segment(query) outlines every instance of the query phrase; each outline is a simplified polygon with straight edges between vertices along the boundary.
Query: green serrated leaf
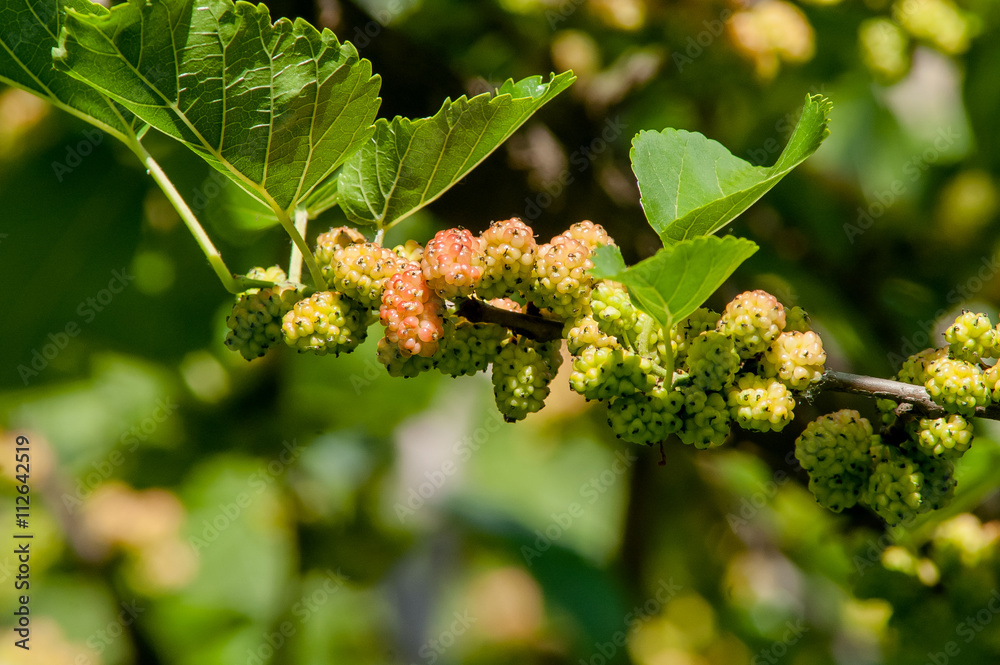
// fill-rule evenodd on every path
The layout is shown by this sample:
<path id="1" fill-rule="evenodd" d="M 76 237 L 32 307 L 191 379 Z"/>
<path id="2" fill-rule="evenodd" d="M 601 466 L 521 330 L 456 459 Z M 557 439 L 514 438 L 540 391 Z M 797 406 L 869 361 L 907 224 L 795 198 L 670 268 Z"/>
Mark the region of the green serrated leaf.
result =
<path id="1" fill-rule="evenodd" d="M 182 142 L 265 204 L 289 212 L 368 138 L 380 101 L 378 94 L 380 80 L 349 42 L 341 45 L 330 30 L 318 31 L 306 21 L 281 19 L 272 25 L 266 6 L 224 0 L 130 0 L 109 10 L 68 11 L 57 48 L 53 52 L 58 67 L 99 90 L 162 132 Z"/>
<path id="2" fill-rule="evenodd" d="M 142 124 L 138 118 L 89 86 L 53 68 L 50 52 L 56 46 L 63 12 L 67 8 L 85 14 L 99 12 L 103 8 L 85 0 L 0 0 L 0 81 L 26 90 L 75 115 L 123 141 L 134 134 Z"/>
<path id="3" fill-rule="evenodd" d="M 489 155 L 535 112 L 576 80 L 572 72 L 563 72 L 544 84 L 538 76 L 515 82 L 508 80 L 492 96 L 487 93 L 468 99 L 464 96 L 454 101 L 447 100 L 434 116 L 415 120 L 396 116 L 392 121 L 379 120 L 372 138 L 346 162 L 339 177 L 339 204 L 354 224 L 374 224 L 381 228 L 388 228 L 439 197 Z"/>
<path id="4" fill-rule="evenodd" d="M 660 132 L 642 131 L 635 137 L 630 155 L 641 193 L 641 202 L 650 225 L 657 231 L 665 245 L 686 239 L 715 233 L 753 204 L 789 172 L 813 153 L 829 133 L 828 124 L 832 103 L 821 95 L 807 96 L 799 120 L 783 152 L 772 167 L 754 166 L 730 153 L 724 146 L 697 133 L 671 129 Z"/>
<path id="5" fill-rule="evenodd" d="M 757 251 L 757 245 L 751 241 L 733 236 L 705 236 L 677 242 L 660 250 L 654 255 L 628 268 L 609 274 L 605 269 L 613 266 L 614 260 L 612 252 L 599 252 L 602 270 L 598 271 L 596 258 L 594 273 L 596 277 L 622 282 L 627 288 L 634 303 L 651 316 L 666 330 L 695 311 L 740 265 Z"/>

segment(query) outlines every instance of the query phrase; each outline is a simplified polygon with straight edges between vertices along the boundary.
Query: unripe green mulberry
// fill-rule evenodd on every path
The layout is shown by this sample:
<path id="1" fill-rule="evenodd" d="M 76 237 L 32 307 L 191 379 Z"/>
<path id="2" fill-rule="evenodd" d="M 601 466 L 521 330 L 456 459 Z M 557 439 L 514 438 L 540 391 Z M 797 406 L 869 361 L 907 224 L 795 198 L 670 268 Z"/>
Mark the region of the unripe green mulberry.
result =
<path id="1" fill-rule="evenodd" d="M 570 379 L 570 387 L 590 400 L 605 400 L 638 392 L 647 392 L 653 389 L 656 383 L 651 360 L 623 348 L 597 347 L 584 348 L 580 355 L 574 357 Z"/>
<path id="2" fill-rule="evenodd" d="M 872 456 L 875 464 L 864 500 L 888 525 L 895 526 L 920 514 L 946 506 L 954 496 L 955 485 L 953 464 L 950 460 L 938 457 L 929 457 L 912 448 L 898 448 L 884 444 L 872 446 Z"/>
<path id="3" fill-rule="evenodd" d="M 927 366 L 927 379 L 924 385 L 932 400 L 950 412 L 965 415 L 974 415 L 976 407 L 985 406 L 989 403 L 989 396 L 982 370 L 977 366 L 963 361 L 940 358 Z"/>
<path id="4" fill-rule="evenodd" d="M 502 297 L 512 293 L 527 295 L 529 285 L 532 279 L 532 271 L 536 256 L 537 246 L 532 229 L 516 217 L 502 221 L 494 221 L 480 236 L 481 248 L 484 264 L 484 273 L 476 291 L 483 299 Z"/>
<path id="5" fill-rule="evenodd" d="M 997 332 L 987 314 L 964 311 L 945 332 L 945 338 L 949 344 L 950 357 L 976 364 L 981 359 L 992 355 L 997 342 Z"/>
<path id="6" fill-rule="evenodd" d="M 773 295 L 761 290 L 743 292 L 728 303 L 720 318 L 717 329 L 734 340 L 737 351 L 742 359 L 748 359 L 764 351 L 785 328 L 785 310 Z"/>
<path id="7" fill-rule="evenodd" d="M 731 420 L 725 397 L 719 392 L 706 392 L 694 386 L 682 389 L 684 404 L 682 415 L 683 424 L 678 436 L 683 443 L 702 449 L 720 446 L 726 441 L 731 429 Z"/>
<path id="8" fill-rule="evenodd" d="M 874 467 L 863 500 L 890 526 L 896 525 L 926 511 L 922 494 L 924 479 L 918 464 L 897 448 L 887 445 L 873 446 Z"/>
<path id="9" fill-rule="evenodd" d="M 480 241 L 470 231 L 463 229 L 449 229 L 440 231 L 425 245 L 421 263 L 424 278 L 427 284 L 441 299 L 452 299 L 471 296 L 479 285 L 484 273 L 485 267 Z"/>
<path id="10" fill-rule="evenodd" d="M 967 451 L 971 445 L 973 438 L 973 424 L 958 414 L 953 414 L 947 417 L 937 418 L 923 418 L 910 424 L 909 430 L 917 447 L 926 455 L 950 458 L 958 458 Z"/>
<path id="11" fill-rule="evenodd" d="M 808 332 L 812 331 L 811 321 L 807 312 L 801 306 L 794 306 L 790 308 L 786 308 L 786 320 L 784 332 Z"/>
<path id="12" fill-rule="evenodd" d="M 898 403 L 892 400 L 880 398 L 876 400 L 876 407 L 880 413 L 882 426 L 888 427 L 893 424 L 897 418 L 895 411 L 899 405 Z"/>
<path id="13" fill-rule="evenodd" d="M 684 320 L 674 325 L 670 332 L 670 337 L 674 354 L 677 362 L 681 362 L 687 355 L 689 342 L 704 332 L 715 329 L 719 322 L 719 314 L 708 308 L 699 308 Z"/>
<path id="14" fill-rule="evenodd" d="M 679 414 L 683 405 L 683 399 L 680 393 L 658 386 L 648 394 L 638 393 L 617 397 L 608 404 L 608 423 L 617 437 L 632 443 L 649 445 L 664 441 L 670 434 L 678 431 L 682 423 Z"/>
<path id="15" fill-rule="evenodd" d="M 279 285 L 275 287 L 261 289 L 252 293 L 244 293 L 239 296 L 227 321 L 228 332 L 225 341 L 226 346 L 242 354 L 245 359 L 250 360 L 263 356 L 269 347 L 280 339 L 282 334 L 282 318 L 300 298 L 299 293 L 291 286 Z"/>
<path id="16" fill-rule="evenodd" d="M 540 308 L 550 310 L 555 316 L 568 320 L 576 319 L 585 310 L 592 283 L 592 278 L 588 271 L 593 267 L 588 246 L 574 239 L 558 236 L 551 243 L 539 247 L 534 267 L 529 299 Z"/>
<path id="17" fill-rule="evenodd" d="M 539 411 L 550 391 L 550 384 L 561 363 L 560 345 L 553 343 L 539 343 L 524 337 L 519 336 L 506 342 L 493 363 L 492 379 L 497 407 L 507 422 L 522 420 L 530 413 Z"/>
<path id="18" fill-rule="evenodd" d="M 286 343 L 301 352 L 309 351 L 321 355 L 353 351 L 366 337 L 369 324 L 374 322 L 371 310 L 350 299 L 338 292 L 322 291 L 296 303 L 291 311 L 284 314 L 282 329 Z"/>
<path id="19" fill-rule="evenodd" d="M 614 282 L 602 281 L 594 286 L 589 298 L 592 315 L 604 333 L 612 335 L 621 340 L 626 331 L 632 332 L 636 325 L 637 319 L 636 310 L 624 286 Z"/>
<path id="20" fill-rule="evenodd" d="M 390 343 L 386 338 L 378 339 L 377 350 L 377 360 L 385 366 L 391 377 L 412 378 L 423 372 L 433 368 L 434 362 L 431 358 L 415 355 L 404 356 L 397 345 Z"/>
<path id="21" fill-rule="evenodd" d="M 939 349 L 927 348 L 911 356 L 905 360 L 897 374 L 897 379 L 902 382 L 908 383 L 912 385 L 924 385 L 926 381 L 930 378 L 927 370 L 930 364 L 939 359 L 947 357 L 947 349 Z"/>
<path id="22" fill-rule="evenodd" d="M 819 336 L 813 332 L 784 332 L 775 339 L 765 352 L 760 365 L 764 375 L 768 377 L 776 377 L 791 388 L 797 390 L 803 390 L 820 380 L 823 374 L 826 354 Z"/>
<path id="23" fill-rule="evenodd" d="M 727 402 L 733 419 L 744 429 L 761 432 L 780 431 L 792 420 L 795 400 L 785 385 L 776 379 L 769 379 L 749 374 L 738 376 L 737 385 L 729 390 Z"/>
<path id="24" fill-rule="evenodd" d="M 842 410 L 821 417 L 810 423 L 795 442 L 795 456 L 809 476 L 809 488 L 821 505 L 835 512 L 854 506 L 864 494 L 867 489 L 872 468 L 871 447 L 874 437 L 872 424 L 855 410 Z"/>
<path id="25" fill-rule="evenodd" d="M 506 328 L 492 323 L 474 323 L 464 320 L 446 325 L 441 347 L 433 359 L 438 370 L 453 377 L 475 374 L 486 369 L 499 352 L 501 344 L 511 335 Z"/>
<path id="26" fill-rule="evenodd" d="M 373 243 L 362 243 L 332 248 L 329 262 L 321 262 L 321 268 L 326 279 L 332 288 L 368 307 L 375 307 L 379 306 L 386 281 L 393 275 L 405 268 L 408 264 L 391 250 Z"/>
<path id="27" fill-rule="evenodd" d="M 690 377 L 694 385 L 705 391 L 721 391 L 732 383 L 742 363 L 736 350 L 732 339 L 716 331 L 707 331 L 692 339 L 688 350 L 687 363 Z"/>

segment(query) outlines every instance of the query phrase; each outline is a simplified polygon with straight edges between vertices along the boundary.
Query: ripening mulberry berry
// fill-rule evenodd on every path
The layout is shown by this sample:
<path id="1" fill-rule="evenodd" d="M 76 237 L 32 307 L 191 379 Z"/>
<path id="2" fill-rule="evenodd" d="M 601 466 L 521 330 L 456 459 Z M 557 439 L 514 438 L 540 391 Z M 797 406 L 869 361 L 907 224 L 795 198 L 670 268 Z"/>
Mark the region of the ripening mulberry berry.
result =
<path id="1" fill-rule="evenodd" d="M 575 239 L 562 237 L 560 242 L 540 246 L 534 266 L 529 298 L 540 308 L 550 310 L 556 317 L 571 320 L 576 318 L 584 311 L 593 281 L 588 271 L 593 267 L 588 247 Z"/>
<path id="2" fill-rule="evenodd" d="M 564 335 L 566 339 L 569 352 L 574 355 L 580 355 L 586 347 L 614 347 L 618 346 L 616 339 L 603 333 L 597 321 L 592 316 L 585 316 L 574 322 L 568 322 L 564 328 Z"/>
<path id="3" fill-rule="evenodd" d="M 589 297 L 590 307 L 592 312 L 591 316 L 597 321 L 600 328 L 605 334 L 612 335 L 621 340 L 626 331 L 632 332 L 636 326 L 637 316 L 636 310 L 625 287 L 619 283 L 607 281 L 601 281 L 593 287 Z"/>
<path id="4" fill-rule="evenodd" d="M 277 283 L 287 281 L 287 276 L 284 270 L 278 264 L 267 268 L 259 267 L 254 267 L 246 273 L 246 277 L 250 279 L 263 280 L 269 281 Z M 252 294 L 259 292 L 259 288 L 252 288 L 247 290 L 243 293 Z"/>
<path id="5" fill-rule="evenodd" d="M 682 427 L 677 435 L 684 444 L 693 445 L 697 448 L 704 449 L 720 446 L 725 442 L 730 433 L 731 418 L 724 395 L 717 392 L 707 392 L 695 386 L 689 386 L 682 390 L 684 405 L 682 416 Z"/>
<path id="6" fill-rule="evenodd" d="M 365 243 L 366 239 L 359 231 L 350 227 L 343 226 L 333 228 L 317 237 L 314 253 L 315 259 L 322 269 L 333 265 L 333 253 L 339 248 L 343 248 L 353 244 L 360 244 Z"/>
<path id="7" fill-rule="evenodd" d="M 683 405 L 683 399 L 679 392 L 659 386 L 647 393 L 634 393 L 614 398 L 608 405 L 608 423 L 617 437 L 632 443 L 649 445 L 664 441 L 670 434 L 678 431 L 682 424 L 679 414 Z"/>
<path id="8" fill-rule="evenodd" d="M 409 378 L 415 377 L 422 372 L 432 369 L 435 362 L 430 358 L 414 355 L 404 356 L 397 345 L 390 342 L 385 338 L 378 340 L 376 357 L 379 362 L 385 366 L 390 376 L 394 377 Z"/>
<path id="9" fill-rule="evenodd" d="M 699 308 L 684 320 L 674 325 L 670 332 L 670 338 L 674 355 L 678 363 L 686 358 L 690 341 L 702 333 L 716 328 L 719 321 L 719 314 L 707 308 Z"/>
<path id="10" fill-rule="evenodd" d="M 381 302 L 382 292 L 386 282 L 391 276 L 404 269 L 408 264 L 391 250 L 373 243 L 362 243 L 333 248 L 330 263 L 321 263 L 323 274 L 332 288 L 368 307 L 375 307 Z"/>
<path id="11" fill-rule="evenodd" d="M 770 379 L 750 374 L 745 374 L 737 378 L 736 386 L 729 389 L 727 402 L 733 419 L 744 429 L 763 432 L 782 430 L 792 419 L 795 400 L 784 384 L 775 379 Z"/>
<path id="12" fill-rule="evenodd" d="M 493 362 L 492 379 L 497 407 L 507 422 L 515 422 L 541 409 L 550 390 L 550 384 L 561 363 L 560 345 L 553 343 L 539 343 L 524 337 L 520 336 L 507 340 Z"/>
<path id="13" fill-rule="evenodd" d="M 846 409 L 820 417 L 809 424 L 795 442 L 795 456 L 809 476 L 809 488 L 820 504 L 834 512 L 840 512 L 855 505 L 866 492 L 872 470 L 871 446 L 875 438 L 871 423 L 856 411 Z"/>
<path id="14" fill-rule="evenodd" d="M 785 310 L 773 295 L 761 290 L 743 292 L 728 303 L 720 318 L 717 329 L 724 334 L 733 338 L 737 351 L 742 359 L 748 359 L 764 351 L 783 330 L 785 325 Z"/>
<path id="15" fill-rule="evenodd" d="M 523 313 L 523 306 L 510 298 L 494 298 L 487 301 L 488 304 L 494 307 L 517 313 Z"/>
<path id="16" fill-rule="evenodd" d="M 495 221 L 480 235 L 481 249 L 483 255 L 484 271 L 482 278 L 477 288 L 477 293 L 484 299 L 502 297 L 512 293 L 526 295 L 531 281 L 537 248 L 532 229 L 516 217 L 502 221 Z"/>
<path id="17" fill-rule="evenodd" d="M 777 378 L 794 390 L 802 390 L 819 381 L 823 375 L 826 355 L 821 338 L 815 332 L 784 332 L 775 339 L 764 353 L 760 366 L 764 376 Z"/>
<path id="18" fill-rule="evenodd" d="M 924 384 L 932 400 L 950 412 L 965 415 L 974 415 L 976 407 L 988 405 L 989 396 L 982 370 L 976 365 L 966 362 L 945 357 L 934 361 L 927 366 L 927 379 Z"/>
<path id="19" fill-rule="evenodd" d="M 284 314 L 282 328 L 286 343 L 301 352 L 309 351 L 321 356 L 331 352 L 336 355 L 352 351 L 366 338 L 369 324 L 374 323 L 371 310 L 337 292 L 321 291 L 296 303 L 291 311 Z"/>
<path id="20" fill-rule="evenodd" d="M 446 322 L 445 332 L 439 350 L 433 358 L 436 368 L 443 373 L 455 377 L 466 375 L 472 375 L 485 370 L 498 354 L 502 343 L 511 335 L 505 327 L 490 323 L 474 323 L 463 319 L 456 323 Z"/>
<path id="21" fill-rule="evenodd" d="M 280 285 L 243 294 L 239 296 L 227 321 L 228 332 L 225 341 L 226 346 L 242 355 L 248 360 L 263 356 L 269 347 L 281 338 L 282 330 L 282 318 L 301 297 L 292 286 Z"/>
<path id="22" fill-rule="evenodd" d="M 946 417 L 938 418 L 924 418 L 911 422 L 908 430 L 913 438 L 913 442 L 921 452 L 929 456 L 949 458 L 958 458 L 967 451 L 971 445 L 973 438 L 973 424 L 957 413 Z"/>
<path id="23" fill-rule="evenodd" d="M 736 350 L 732 339 L 716 331 L 707 331 L 697 336 L 690 342 L 686 362 L 693 385 L 705 391 L 722 391 L 732 383 L 742 363 Z"/>
<path id="24" fill-rule="evenodd" d="M 602 226 L 589 220 L 586 220 L 570 225 L 569 229 L 560 235 L 567 238 L 571 238 L 581 242 L 589 248 L 592 253 L 597 248 L 602 246 L 614 244 L 614 242 Z"/>
<path id="25" fill-rule="evenodd" d="M 386 339 L 398 346 L 403 355 L 418 355 L 430 358 L 438 349 L 440 339 L 444 331 L 441 315 L 443 303 L 427 285 L 419 268 L 411 267 L 392 276 L 385 285 L 380 310 L 380 320 L 386 328 Z"/>
<path id="26" fill-rule="evenodd" d="M 997 333 L 988 315 L 981 313 L 974 313 L 966 310 L 956 318 L 954 322 L 945 332 L 945 338 L 949 345 L 949 353 L 952 358 L 976 364 L 982 358 L 990 357 L 993 353 L 998 340 Z"/>
<path id="27" fill-rule="evenodd" d="M 985 383 L 990 400 L 994 403 L 1000 402 L 1000 361 L 986 369 L 983 374 L 984 383 Z"/>
<path id="28" fill-rule="evenodd" d="M 451 299 L 471 296 L 483 277 L 485 265 L 479 241 L 470 231 L 462 229 L 448 229 L 440 231 L 426 244 L 421 262 L 421 266 L 426 283 L 441 299 Z"/>

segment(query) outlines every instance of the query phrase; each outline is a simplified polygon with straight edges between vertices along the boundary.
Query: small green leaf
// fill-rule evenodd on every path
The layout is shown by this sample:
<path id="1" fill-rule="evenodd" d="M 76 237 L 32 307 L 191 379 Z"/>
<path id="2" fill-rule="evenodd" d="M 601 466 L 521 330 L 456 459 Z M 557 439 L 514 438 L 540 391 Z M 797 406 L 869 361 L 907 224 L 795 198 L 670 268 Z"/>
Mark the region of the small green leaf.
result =
<path id="1" fill-rule="evenodd" d="M 784 177 L 789 172 L 813 153 L 829 133 L 828 124 L 832 102 L 819 95 L 807 97 L 799 120 L 783 152 L 772 167 L 754 166 L 730 153 L 724 146 L 697 133 L 671 129 L 660 132 L 642 131 L 634 139 L 630 155 L 634 172 L 638 180 L 643 208 L 651 226 L 657 231 L 665 245 L 686 239 L 715 233 L 748 208 Z"/>
<path id="2" fill-rule="evenodd" d="M 627 268 L 620 249 L 616 244 L 599 246 L 590 257 L 594 265 L 590 272 L 596 279 L 613 279 Z"/>
<path id="3" fill-rule="evenodd" d="M 540 77 L 530 77 L 515 83 L 510 79 L 498 89 L 495 96 L 485 93 L 468 100 L 464 95 L 455 101 L 447 100 L 434 116 L 413 120 L 397 116 L 391 121 L 381 119 L 377 122 L 374 136 L 346 162 L 339 177 L 339 203 L 351 221 L 357 224 L 374 224 L 382 228 L 388 228 L 437 198 L 488 156 L 535 112 L 576 80 L 571 72 L 563 72 L 544 84 Z"/>
<path id="4" fill-rule="evenodd" d="M 266 6 L 223 0 L 129 0 L 108 10 L 99 8 L 90 12 L 68 11 L 55 55 L 57 67 L 99 90 L 159 130 L 183 143 L 258 199 L 273 208 L 290 211 L 368 139 L 380 101 L 378 94 L 380 80 L 349 42 L 341 45 L 330 30 L 318 31 L 304 20 L 271 22 Z"/>
<path id="5" fill-rule="evenodd" d="M 129 112 L 86 84 L 52 67 L 51 51 L 57 44 L 63 10 L 69 8 L 84 14 L 102 11 L 100 6 L 84 0 L 0 0 L 0 80 L 35 94 L 122 140 L 133 135 L 143 123 Z"/>
<path id="6" fill-rule="evenodd" d="M 757 245 L 751 241 L 733 236 L 705 236 L 679 242 L 661 249 L 653 256 L 614 274 L 598 273 L 596 259 L 594 272 L 596 276 L 624 283 L 636 305 L 651 316 L 666 330 L 695 311 L 740 265 L 757 251 Z M 602 252 L 598 254 L 604 269 L 610 262 L 611 252 Z"/>

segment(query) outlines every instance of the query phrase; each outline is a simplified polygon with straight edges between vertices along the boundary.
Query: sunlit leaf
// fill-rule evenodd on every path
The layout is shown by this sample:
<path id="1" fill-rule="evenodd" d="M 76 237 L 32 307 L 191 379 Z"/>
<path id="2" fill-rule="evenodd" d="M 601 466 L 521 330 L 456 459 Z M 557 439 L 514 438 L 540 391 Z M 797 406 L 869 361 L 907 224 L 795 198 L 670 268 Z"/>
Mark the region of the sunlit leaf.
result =
<path id="1" fill-rule="evenodd" d="M 637 306 L 650 315 L 666 330 L 695 311 L 740 265 L 757 251 L 757 245 L 751 241 L 733 236 L 705 236 L 679 242 L 661 249 L 654 255 L 629 268 L 615 270 L 618 264 L 613 253 L 605 250 L 598 253 L 593 274 L 598 278 L 615 280 L 624 283 Z"/>
<path id="2" fill-rule="evenodd" d="M 730 153 L 724 146 L 697 133 L 667 128 L 660 132 L 642 131 L 634 138 L 631 153 L 632 166 L 640 188 L 642 205 L 650 225 L 657 231 L 665 245 L 689 238 L 715 233 L 744 211 L 816 150 L 829 132 L 827 125 L 832 104 L 824 97 L 818 95 L 807 98 L 798 122 L 783 152 L 772 167 L 754 166 Z"/>

